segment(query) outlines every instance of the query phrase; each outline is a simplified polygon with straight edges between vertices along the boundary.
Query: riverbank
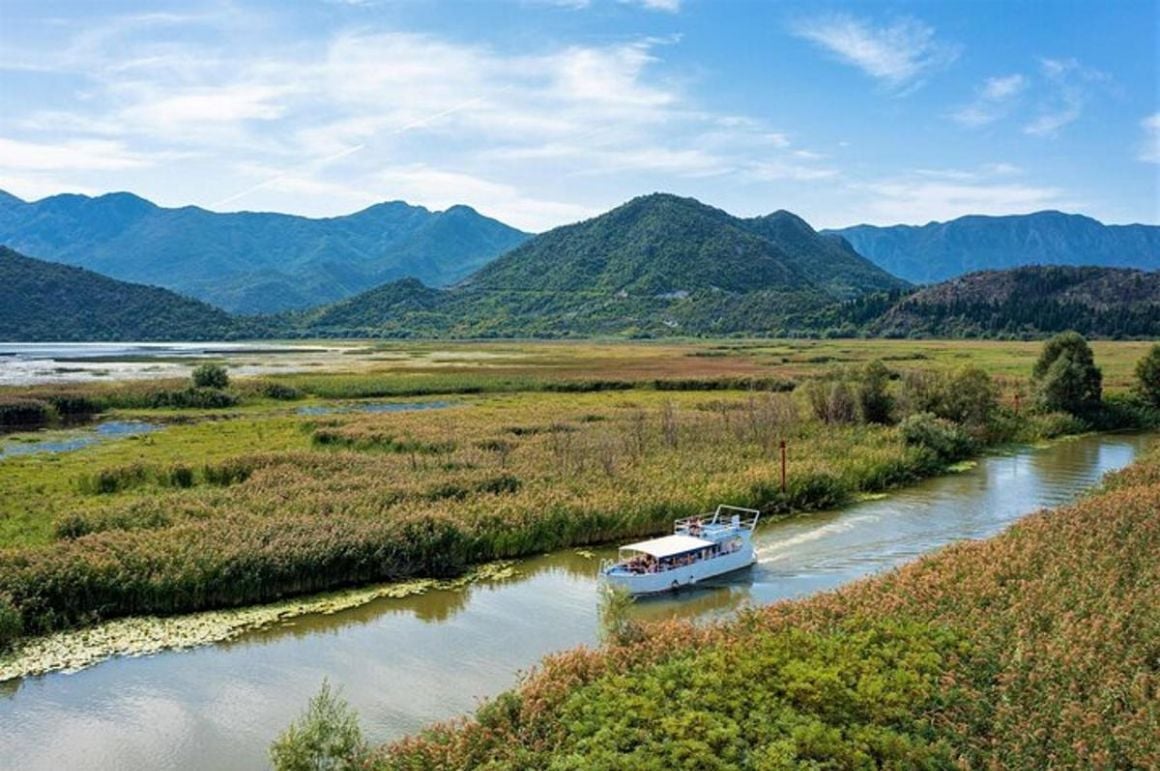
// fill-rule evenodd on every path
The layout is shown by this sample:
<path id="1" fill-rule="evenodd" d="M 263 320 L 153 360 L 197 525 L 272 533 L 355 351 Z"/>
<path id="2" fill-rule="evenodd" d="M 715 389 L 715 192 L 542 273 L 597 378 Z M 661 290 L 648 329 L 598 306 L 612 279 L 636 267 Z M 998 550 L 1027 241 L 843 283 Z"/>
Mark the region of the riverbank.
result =
<path id="1" fill-rule="evenodd" d="M 1101 488 L 1073 505 L 1032 515 L 991 540 L 958 543 L 897 570 L 813 598 L 745 611 L 737 620 L 709 626 L 672 623 L 649 626 L 639 639 L 597 650 L 583 648 L 550 657 L 517 689 L 491 700 L 467 723 L 445 724 L 379 750 L 368 764 L 385 769 L 492 767 L 595 768 L 641 764 L 659 767 L 760 768 L 818 762 L 987 767 L 1156 767 L 1160 760 L 1154 738 L 1160 731 L 1155 643 L 1160 622 L 1160 447 L 1131 467 L 1107 476 Z M 672 704 L 684 705 L 680 719 L 673 719 Z"/>
<path id="2" fill-rule="evenodd" d="M 0 770 L 49 771 L 68 766 L 107 771 L 129 767 L 158 767 L 194 771 L 207 767 L 267 768 L 266 749 L 327 677 L 363 715 L 367 738 L 382 743 L 416 733 L 429 724 L 475 711 L 480 700 L 510 689 L 546 655 L 598 642 L 597 566 L 613 549 L 564 550 L 518 561 L 516 577 L 396 598 L 384 598 L 334 613 L 306 615 L 247 632 L 222 643 L 135 657 L 117 657 L 72 674 L 53 673 L 0 684 L 0 742 L 12 760 Z M 981 457 L 974 467 L 917 483 L 834 510 L 768 521 L 755 535 L 759 562 L 750 570 L 700 588 L 635 604 L 630 618 L 641 623 L 679 618 L 703 624 L 732 616 L 744 608 L 813 595 L 905 563 L 950 542 L 989 537 L 1038 508 L 1060 506 L 1099 482 L 1106 472 L 1128 466 L 1148 444 L 1145 435 L 1133 433 L 1089 434 L 1039 447 L 1010 448 Z"/>
<path id="3" fill-rule="evenodd" d="M 264 384 L 242 380 L 234 387 L 249 400 L 227 414 L 194 409 L 192 422 L 173 424 L 138 441 L 106 444 L 67 455 L 7 460 L 0 485 L 6 503 L 0 521 L 0 643 L 126 617 L 176 614 L 240 607 L 386 581 L 453 578 L 474 564 L 648 535 L 667 529 L 672 518 L 701 513 L 723 502 L 762 508 L 767 515 L 825 509 L 923 479 L 996 442 L 1049 436 L 1083 428 L 1068 416 L 1020 413 L 1019 384 L 1009 393 L 983 370 L 913 369 L 918 353 L 905 360 L 906 371 L 838 366 L 796 388 L 773 367 L 743 391 L 734 377 L 690 378 L 716 350 L 694 349 L 648 380 L 573 380 L 574 369 L 556 364 L 554 388 L 514 393 L 460 394 L 448 409 L 383 412 L 349 400 L 327 414 L 300 414 L 299 408 L 261 395 Z M 319 376 L 329 387 L 354 388 L 359 395 L 404 387 L 411 375 L 397 375 L 385 385 L 369 377 Z M 511 384 L 511 372 L 476 371 L 473 383 Z M 877 417 L 869 413 L 873 387 L 879 404 L 898 404 Z M 780 481 L 779 443 L 787 444 L 786 480 Z M 442 388 L 462 384 L 463 376 L 438 376 Z"/>
<path id="4" fill-rule="evenodd" d="M 9 652 L 0 655 L 0 682 L 55 672 L 74 673 L 110 658 L 144 656 L 166 651 L 179 651 L 236 639 L 245 634 L 311 615 L 329 615 L 359 607 L 383 598 L 401 599 L 435 591 L 462 590 L 473 584 L 508 580 L 518 575 L 518 568 L 511 562 L 496 562 L 477 566 L 462 576 L 448 580 L 422 579 L 378 585 L 250 607 L 163 617 L 151 616 L 120 619 L 91 627 L 20 640 Z"/>

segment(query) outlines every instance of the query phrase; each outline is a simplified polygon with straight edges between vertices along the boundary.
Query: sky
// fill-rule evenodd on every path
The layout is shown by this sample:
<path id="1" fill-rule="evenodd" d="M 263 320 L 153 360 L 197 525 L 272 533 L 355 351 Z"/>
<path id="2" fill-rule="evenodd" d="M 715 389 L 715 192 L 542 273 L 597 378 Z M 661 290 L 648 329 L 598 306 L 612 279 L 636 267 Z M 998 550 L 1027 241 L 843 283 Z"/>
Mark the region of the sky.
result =
<path id="1" fill-rule="evenodd" d="M 658 191 L 687 195 L 745 217 L 788 208 L 817 227 L 928 222 L 970 214 L 1006 214 L 1055 209 L 1086 214 L 1110 223 L 1160 222 L 1160 3 L 1129 0 L 766 2 L 734 0 L 494 0 L 456 3 L 409 0 L 191 0 L 170 2 L 0 0 L 0 188 L 30 201 L 66 191 L 93 195 L 126 189 L 163 205 L 337 216 L 389 199 L 440 209 L 462 203 L 515 226 L 536 232 L 599 214 L 637 195 Z"/>

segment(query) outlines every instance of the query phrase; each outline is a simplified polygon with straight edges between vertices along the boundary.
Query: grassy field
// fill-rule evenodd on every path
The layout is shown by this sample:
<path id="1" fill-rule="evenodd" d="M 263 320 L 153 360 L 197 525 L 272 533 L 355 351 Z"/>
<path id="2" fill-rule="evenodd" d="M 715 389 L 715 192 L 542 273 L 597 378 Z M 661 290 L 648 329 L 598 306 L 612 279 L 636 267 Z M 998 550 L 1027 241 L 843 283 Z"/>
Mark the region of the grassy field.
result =
<path id="1" fill-rule="evenodd" d="M 826 507 L 937 472 L 967 445 L 957 440 L 946 453 L 909 440 L 899 427 L 860 422 L 856 415 L 826 423 L 815 412 L 810 382 L 822 377 L 852 399 L 867 361 L 882 360 L 893 372 L 898 417 L 920 409 L 904 394 L 908 371 L 953 372 L 971 364 L 993 374 L 1002 409 L 973 431 L 972 446 L 1073 428 L 1069 422 L 1028 420 L 1029 372 L 1038 344 L 875 341 L 710 343 L 706 344 L 597 344 L 379 345 L 348 348 L 349 368 L 234 381 L 228 408 L 179 410 L 169 406 L 186 385 L 168 381 L 11 389 L 0 398 L 78 397 L 104 408 L 109 416 L 163 423 L 158 432 L 64 453 L 0 459 L 0 640 L 127 615 L 182 612 L 255 603 L 378 580 L 452 575 L 477 562 L 657 532 L 675 517 L 706 510 L 719 503 L 759 506 L 771 515 Z M 1141 343 L 1096 343 L 1109 390 L 1126 390 Z M 435 409 L 370 413 L 355 399 L 417 402 Z M 784 439 L 790 448 L 787 489 L 780 490 L 777 444 Z M 968 427 L 945 427 L 964 436 Z"/>
<path id="2" fill-rule="evenodd" d="M 475 768 L 485 769 L 944 768 L 1155 768 L 1160 764 L 1157 655 L 1160 615 L 1160 455 L 1159 447 L 1133 467 L 1110 476 L 1101 491 L 1068 508 L 1034 515 L 992 540 L 957 544 L 902 568 L 823 595 L 744 612 L 737 620 L 707 627 L 675 622 L 656 625 L 600 650 L 580 649 L 548 658 L 522 686 L 483 705 L 472 720 L 431 728 L 422 735 L 379 749 L 363 766 L 386 769 Z"/>

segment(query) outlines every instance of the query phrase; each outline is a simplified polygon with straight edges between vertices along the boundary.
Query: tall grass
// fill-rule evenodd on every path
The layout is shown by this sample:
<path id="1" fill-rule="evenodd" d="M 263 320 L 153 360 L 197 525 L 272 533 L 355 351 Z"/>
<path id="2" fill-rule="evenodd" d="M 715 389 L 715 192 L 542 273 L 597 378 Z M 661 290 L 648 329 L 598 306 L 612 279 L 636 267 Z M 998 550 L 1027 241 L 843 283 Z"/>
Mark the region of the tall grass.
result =
<path id="1" fill-rule="evenodd" d="M 73 484 L 82 507 L 62 501 L 53 543 L 0 551 L 0 593 L 9 594 L 27 632 L 36 633 L 122 615 L 177 612 L 269 601 L 295 594 L 387 579 L 451 575 L 472 563 L 656 533 L 677 517 L 703 512 L 721 502 L 759 506 L 772 513 L 838 505 L 854 493 L 893 485 L 934 470 L 927 452 L 906 446 L 894 429 L 871 426 L 826 428 L 804 415 L 793 394 L 720 392 L 711 401 L 694 392 L 610 392 L 492 397 L 439 413 L 354 414 L 338 416 L 311 428 L 312 448 L 238 455 L 202 465 L 149 459 L 149 446 L 132 462 L 86 471 Z M 789 485 L 779 489 L 778 438 L 790 446 Z"/>
<path id="2" fill-rule="evenodd" d="M 473 719 L 429 727 L 422 734 L 380 749 L 370 766 L 381 769 L 460 768 L 611 768 L 615 767 L 776 768 L 930 767 L 935 768 L 1156 768 L 1160 763 L 1160 715 L 1157 711 L 1156 641 L 1160 622 L 1160 452 L 1159 448 L 1134 466 L 1110 477 L 1101 492 L 1061 510 L 1034 515 L 992 540 L 954 545 L 901 569 L 811 598 L 745 611 L 735 620 L 707 626 L 667 621 L 598 650 L 582 648 L 547 658 L 520 687 L 482 706 Z"/>

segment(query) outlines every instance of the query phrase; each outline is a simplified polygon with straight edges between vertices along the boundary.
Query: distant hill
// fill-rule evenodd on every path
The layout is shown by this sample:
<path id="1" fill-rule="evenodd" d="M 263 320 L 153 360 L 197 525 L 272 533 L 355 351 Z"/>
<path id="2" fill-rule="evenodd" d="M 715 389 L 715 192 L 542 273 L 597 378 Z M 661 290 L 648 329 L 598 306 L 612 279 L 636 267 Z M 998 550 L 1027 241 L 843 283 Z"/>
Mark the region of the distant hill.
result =
<path id="1" fill-rule="evenodd" d="M 1160 338 L 1160 271 L 1147 272 L 1133 269 L 1061 266 L 1030 266 L 1010 270 L 977 272 L 924 288 L 907 297 L 865 327 L 874 336 L 971 337 L 1039 337 L 1072 328 L 1087 336 Z"/>
<path id="2" fill-rule="evenodd" d="M 971 215 L 947 222 L 934 222 L 921 226 L 900 225 L 889 227 L 862 225 L 827 232 L 844 237 L 856 250 L 890 273 L 915 283 L 933 283 L 980 270 L 1003 269 L 1035 264 L 1080 265 L 1135 268 L 1153 270 L 1160 268 L 1160 227 L 1147 225 L 1105 225 L 1090 217 L 1045 210 L 1034 214 L 996 217 Z"/>
<path id="3" fill-rule="evenodd" d="M 529 235 L 459 205 L 439 213 L 401 202 L 382 203 L 348 216 L 318 219 L 271 213 L 217 213 L 194 207 L 166 209 L 127 192 L 99 196 L 59 195 L 30 203 L 0 191 L 0 242 L 41 258 L 87 268 L 115 278 L 162 286 L 239 313 L 270 313 L 334 302 L 391 280 L 412 276 L 434 286 L 452 284 L 526 239 Z"/>
<path id="4" fill-rule="evenodd" d="M 785 211 L 746 221 L 694 200 L 662 193 L 637 198 L 597 218 L 548 231 L 507 253 L 442 294 L 412 282 L 391 284 L 302 317 L 301 323 L 306 334 L 353 335 L 544 336 L 710 334 L 790 332 L 810 324 L 810 316 L 835 303 L 872 292 L 886 292 L 907 286 L 858 255 L 840 239 L 820 236 L 803 221 Z"/>
<path id="5" fill-rule="evenodd" d="M 134 341 L 157 340 L 216 340 L 258 336 L 265 331 L 249 319 L 236 319 L 220 309 L 160 288 L 118 281 L 87 270 L 27 257 L 0 245 L 0 341 Z"/>

